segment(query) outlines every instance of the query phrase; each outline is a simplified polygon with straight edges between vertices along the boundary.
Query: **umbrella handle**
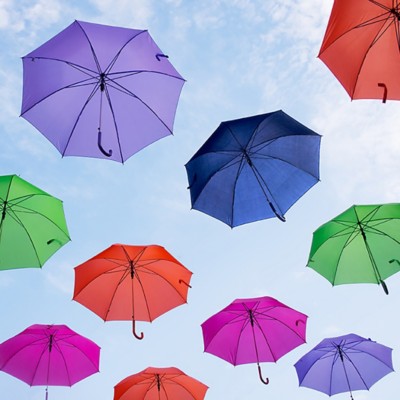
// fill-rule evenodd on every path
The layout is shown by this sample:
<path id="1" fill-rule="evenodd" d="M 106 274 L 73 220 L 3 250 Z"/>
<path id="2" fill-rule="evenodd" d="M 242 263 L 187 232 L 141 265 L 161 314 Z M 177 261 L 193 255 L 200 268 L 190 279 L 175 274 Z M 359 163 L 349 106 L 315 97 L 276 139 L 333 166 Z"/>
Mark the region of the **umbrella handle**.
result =
<path id="1" fill-rule="evenodd" d="M 160 61 L 160 57 L 169 58 L 168 55 L 162 54 L 163 53 L 160 53 L 156 54 L 156 57 L 158 61 Z"/>
<path id="2" fill-rule="evenodd" d="M 378 86 L 383 88 L 384 90 L 382 102 L 385 103 L 386 103 L 387 95 L 387 88 L 385 84 L 383 83 L 378 83 Z"/>
<path id="3" fill-rule="evenodd" d="M 266 380 L 263 379 L 260 365 L 258 365 L 259 379 L 260 377 L 261 382 L 265 384 L 266 385 L 270 384 L 269 383 L 269 378 L 264 379 Z"/>
<path id="4" fill-rule="evenodd" d="M 101 152 L 107 157 L 111 157 L 112 155 L 112 151 L 111 148 L 108 152 L 102 147 L 101 142 L 101 136 L 102 134 L 100 128 L 98 131 L 98 146 Z"/>
<path id="5" fill-rule="evenodd" d="M 389 293 L 388 288 L 386 284 L 383 280 L 380 280 L 380 284 L 381 284 L 384 291 L 387 296 Z"/>
<path id="6" fill-rule="evenodd" d="M 179 279 L 179 282 L 180 284 L 183 283 L 190 288 L 192 288 L 192 286 L 183 280 L 181 279 Z"/>
<path id="7" fill-rule="evenodd" d="M 132 332 L 136 339 L 137 338 L 138 340 L 142 340 L 144 338 L 144 334 L 145 333 L 141 332 L 140 336 L 136 333 L 135 328 L 135 321 L 136 320 L 132 319 Z"/>

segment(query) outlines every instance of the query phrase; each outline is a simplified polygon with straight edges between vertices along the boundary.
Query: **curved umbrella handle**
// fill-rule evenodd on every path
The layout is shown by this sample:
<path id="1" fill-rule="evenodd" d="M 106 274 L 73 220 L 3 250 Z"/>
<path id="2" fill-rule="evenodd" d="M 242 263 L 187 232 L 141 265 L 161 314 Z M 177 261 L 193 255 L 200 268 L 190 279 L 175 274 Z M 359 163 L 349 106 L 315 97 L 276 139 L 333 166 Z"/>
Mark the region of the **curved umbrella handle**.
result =
<path id="1" fill-rule="evenodd" d="M 132 332 L 136 339 L 137 338 L 138 340 L 142 340 L 144 338 L 144 334 L 145 333 L 141 332 L 140 336 L 136 333 L 135 328 L 135 321 L 136 320 L 132 319 Z"/>
<path id="2" fill-rule="evenodd" d="M 160 57 L 167 58 L 169 58 L 168 55 L 163 54 L 161 53 L 157 53 L 156 56 L 157 60 L 160 61 Z"/>
<path id="3" fill-rule="evenodd" d="M 192 288 L 192 286 L 183 280 L 181 279 L 179 279 L 179 282 L 180 284 L 183 283 L 190 288 Z"/>
<path id="4" fill-rule="evenodd" d="M 269 383 L 269 378 L 264 379 L 266 380 L 263 379 L 260 365 L 258 365 L 259 379 L 260 377 L 261 382 L 265 384 L 266 385 L 270 384 Z"/>
<path id="5" fill-rule="evenodd" d="M 108 152 L 102 147 L 101 142 L 101 136 L 102 134 L 100 128 L 98 131 L 98 146 L 101 152 L 107 157 L 111 157 L 112 156 L 112 152 L 111 148 Z"/>
<path id="6" fill-rule="evenodd" d="M 383 88 L 384 90 L 382 101 L 384 103 L 386 103 L 387 95 L 387 86 L 383 83 L 378 83 L 378 86 Z"/>

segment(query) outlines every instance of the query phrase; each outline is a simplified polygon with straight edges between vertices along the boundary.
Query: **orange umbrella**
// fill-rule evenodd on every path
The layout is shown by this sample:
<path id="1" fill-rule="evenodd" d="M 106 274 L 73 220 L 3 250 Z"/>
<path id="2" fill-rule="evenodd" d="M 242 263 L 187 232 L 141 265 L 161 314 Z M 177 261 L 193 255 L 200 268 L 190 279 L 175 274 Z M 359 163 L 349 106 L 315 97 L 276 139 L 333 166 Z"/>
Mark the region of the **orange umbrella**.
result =
<path id="1" fill-rule="evenodd" d="M 204 399 L 208 387 L 199 381 L 185 374 L 178 369 L 173 367 L 165 368 L 157 368 L 149 367 L 139 373 L 129 376 L 117 384 L 114 388 L 114 400 L 129 400 L 133 399 L 140 400 L 166 400 L 170 399 L 189 400 L 199 400 Z"/>
<path id="2" fill-rule="evenodd" d="M 384 99 L 400 100 L 400 82 L 398 75 L 400 68 L 400 37 L 399 33 L 400 15 L 400 0 L 334 0 L 332 11 L 320 51 L 319 57 L 328 67 L 344 87 L 352 99 Z"/>
<path id="3" fill-rule="evenodd" d="M 137 246 L 114 244 L 99 254 L 75 268 L 75 285 L 73 299 L 80 303 L 101 317 L 104 321 L 117 320 L 132 320 L 132 330 L 136 338 L 143 339 L 143 334 L 137 335 L 135 331 L 135 320 L 152 322 L 156 318 L 169 310 L 187 302 L 187 296 L 192 272 L 186 268 L 162 247 L 157 245 Z"/>

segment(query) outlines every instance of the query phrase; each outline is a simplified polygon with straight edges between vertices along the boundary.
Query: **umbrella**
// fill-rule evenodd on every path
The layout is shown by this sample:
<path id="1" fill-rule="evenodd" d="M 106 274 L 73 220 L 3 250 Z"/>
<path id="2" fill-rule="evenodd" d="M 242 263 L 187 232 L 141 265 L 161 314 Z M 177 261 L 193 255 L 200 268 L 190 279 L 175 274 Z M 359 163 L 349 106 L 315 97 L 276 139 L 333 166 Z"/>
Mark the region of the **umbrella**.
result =
<path id="1" fill-rule="evenodd" d="M 305 342 L 305 336 L 307 316 L 289 307 L 270 297 L 258 297 L 260 298 L 237 299 L 225 308 L 205 321 L 202 325 L 204 344 L 204 351 L 221 358 L 234 365 L 253 363 L 257 363 L 259 376 L 263 383 L 268 384 L 270 379 L 263 380 L 261 372 L 260 362 L 275 362 L 287 353 Z"/>
<path id="2" fill-rule="evenodd" d="M 155 141 L 172 133 L 176 109 L 182 87 L 185 82 L 153 40 L 147 31 L 102 25 L 79 21 L 75 21 L 60 33 L 30 53 L 23 57 L 23 94 L 21 115 L 42 133 L 58 150 L 64 156 L 79 156 L 110 159 L 119 162 L 123 162 L 135 153 Z"/>
<path id="3" fill-rule="evenodd" d="M 284 213 L 306 192 L 319 181 L 319 162 L 320 136 L 281 111 L 269 113 L 236 120 L 223 122 L 186 165 L 190 191 L 192 207 L 222 221 L 232 227 L 267 218 L 277 217 L 284 222 Z"/>
<path id="4" fill-rule="evenodd" d="M 138 373 L 125 378 L 114 387 L 114 400 L 148 400 L 152 399 L 163 400 L 173 399 L 186 400 L 203 400 L 208 387 L 199 381 L 187 375 L 175 367 L 163 368 L 156 368 L 150 367 Z"/>
<path id="5" fill-rule="evenodd" d="M 400 70 L 400 56 L 399 52 L 400 42 L 399 32 L 400 4 L 399 0 L 360 0 L 356 1 L 342 0 L 335 0 L 333 6 L 330 18 L 318 57 L 323 61 L 340 82 L 352 99 L 383 99 L 383 103 L 388 99 L 400 99 L 400 82 L 397 75 Z"/>
<path id="6" fill-rule="evenodd" d="M 141 246 L 114 244 L 99 254 L 75 268 L 75 286 L 73 299 L 80 303 L 101 317 L 104 321 L 117 320 L 132 320 L 132 330 L 135 337 L 139 339 L 143 339 L 143 331 L 139 336 L 135 330 L 135 320 L 152 322 L 157 317 L 174 308 L 187 302 L 187 296 L 192 273 L 162 247 L 157 245 Z"/>
<path id="7" fill-rule="evenodd" d="M 388 289 L 384 280 L 400 270 L 400 203 L 372 205 L 354 205 L 330 221 L 324 224 L 314 232 L 309 258 L 307 266 L 313 269 L 323 276 L 334 285 L 350 283 L 375 283 L 382 286 L 387 295 Z"/>
<path id="8" fill-rule="evenodd" d="M 62 201 L 54 197 L 15 175 L 0 176 L 0 210 L 1 214 L 0 225 L 0 270 L 19 268 L 40 267 L 59 249 L 70 240 L 64 214 Z"/>
<path id="9" fill-rule="evenodd" d="M 29 327 L 15 336 L 0 344 L 0 370 L 5 372 L 25 382 L 31 386 L 46 385 L 46 400 L 48 396 L 48 386 L 71 386 L 85 378 L 99 371 L 99 365 L 100 347 L 90 340 L 78 334 L 65 325 L 43 325 L 37 324 Z"/>
<path id="10" fill-rule="evenodd" d="M 320 343 L 304 356 L 295 364 L 300 386 L 311 388 L 327 394 L 330 396 L 338 393 L 349 392 L 352 400 L 352 391 L 357 390 L 368 390 L 375 383 L 390 372 L 393 372 L 392 357 L 392 349 L 381 344 L 376 343 L 370 339 L 366 339 L 355 334 L 349 334 L 347 335 L 324 339 Z"/>

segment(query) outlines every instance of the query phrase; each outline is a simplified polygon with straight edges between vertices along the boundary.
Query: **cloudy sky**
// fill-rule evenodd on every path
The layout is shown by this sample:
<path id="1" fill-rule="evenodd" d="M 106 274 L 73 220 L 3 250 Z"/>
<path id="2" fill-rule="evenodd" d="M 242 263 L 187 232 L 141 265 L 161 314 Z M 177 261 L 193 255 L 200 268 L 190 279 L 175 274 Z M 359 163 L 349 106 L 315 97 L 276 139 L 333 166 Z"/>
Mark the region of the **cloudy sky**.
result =
<path id="1" fill-rule="evenodd" d="M 112 399 L 114 385 L 124 378 L 149 366 L 174 366 L 210 386 L 206 399 L 283 399 L 314 400 L 326 398 L 325 394 L 299 387 L 293 364 L 323 338 L 352 333 L 371 338 L 392 348 L 395 370 L 400 362 L 398 305 L 400 300 L 400 274 L 388 278 L 389 297 L 376 285 L 347 285 L 335 287 L 306 266 L 313 231 L 320 225 L 354 204 L 371 204 L 399 202 L 400 141 L 397 122 L 400 115 L 398 103 L 364 100 L 352 101 L 324 64 L 317 58 L 333 0 L 202 0 L 0 0 L 0 130 L 1 134 L 0 175 L 16 174 L 62 200 L 72 241 L 53 256 L 42 269 L 1 271 L 0 294 L 3 306 L 0 343 L 35 323 L 64 324 L 99 344 L 102 348 L 100 372 L 69 388 L 51 386 L 48 398 L 61 400 Z M 140 151 L 123 165 L 111 161 L 73 157 L 62 158 L 55 148 L 34 127 L 20 117 L 22 86 L 22 57 L 71 24 L 75 20 L 147 30 L 186 81 L 177 110 L 173 134 Z M 232 229 L 211 217 L 191 209 L 185 164 L 222 121 L 274 111 L 281 109 L 322 136 L 320 170 L 322 179 L 286 213 L 287 222 L 265 220 Z M 194 274 L 187 304 L 173 310 L 151 323 L 138 322 L 138 329 L 145 331 L 145 340 L 137 341 L 131 335 L 129 322 L 105 322 L 72 299 L 74 280 L 73 268 L 113 244 L 161 244 Z M 200 324 L 235 298 L 271 296 L 308 315 L 307 342 L 273 364 L 262 364 L 264 375 L 270 378 L 269 387 L 259 383 L 256 365 L 233 366 L 204 352 Z M 0 373 L 0 397 L 9 400 L 44 399 L 44 388 L 29 386 L 6 373 Z M 390 399 L 400 391 L 400 378 L 393 372 L 367 391 L 356 392 L 353 397 L 358 400 Z M 337 399 L 349 398 L 348 394 L 340 394 Z"/>

